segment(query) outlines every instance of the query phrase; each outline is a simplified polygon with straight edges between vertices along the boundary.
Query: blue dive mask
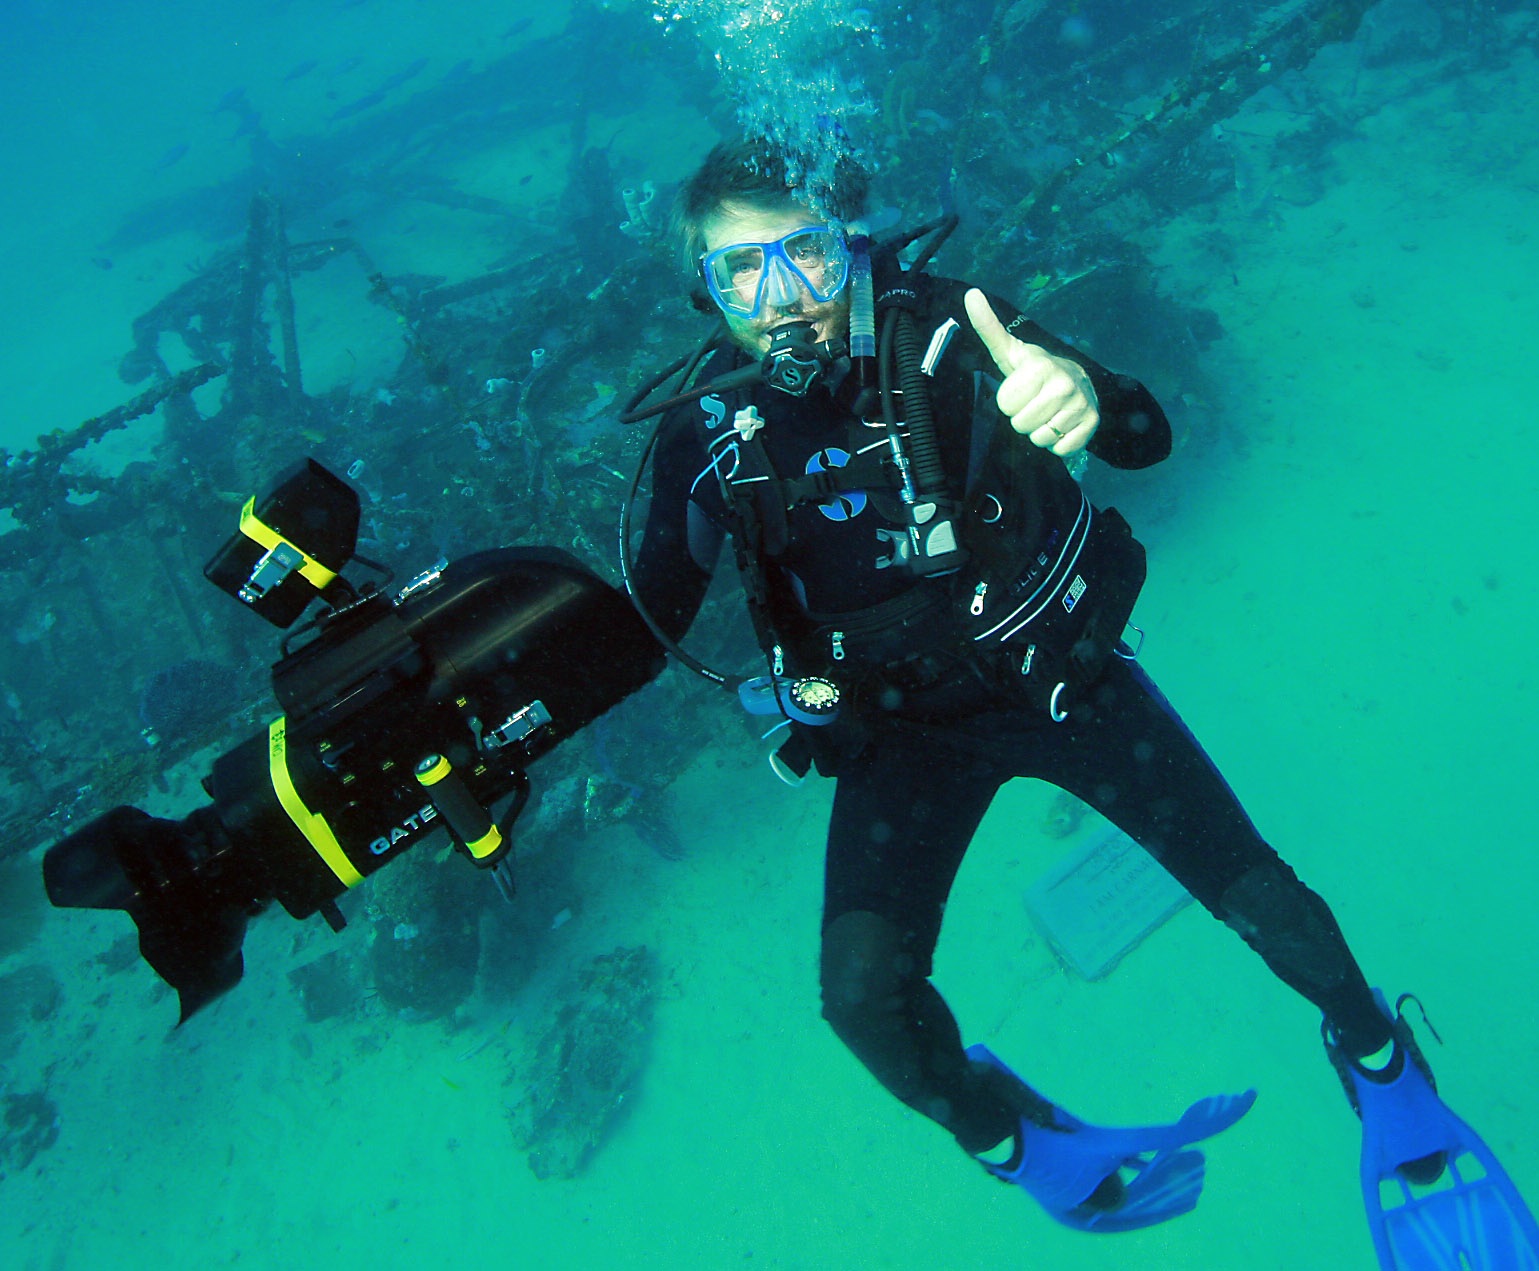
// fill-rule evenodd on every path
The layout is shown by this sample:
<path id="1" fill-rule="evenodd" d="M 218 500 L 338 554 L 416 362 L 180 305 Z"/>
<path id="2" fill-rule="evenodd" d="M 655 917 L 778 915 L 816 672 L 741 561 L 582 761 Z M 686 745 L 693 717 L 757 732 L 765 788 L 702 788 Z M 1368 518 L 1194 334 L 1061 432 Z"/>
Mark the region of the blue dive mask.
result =
<path id="1" fill-rule="evenodd" d="M 798 283 L 808 291 L 816 302 L 825 303 L 835 298 L 848 283 L 852 257 L 842 235 L 825 225 L 800 228 L 770 243 L 752 242 L 729 244 L 703 255 L 700 268 L 711 297 L 727 315 L 749 319 L 759 317 L 766 305 L 772 308 L 794 305 L 798 299 Z"/>

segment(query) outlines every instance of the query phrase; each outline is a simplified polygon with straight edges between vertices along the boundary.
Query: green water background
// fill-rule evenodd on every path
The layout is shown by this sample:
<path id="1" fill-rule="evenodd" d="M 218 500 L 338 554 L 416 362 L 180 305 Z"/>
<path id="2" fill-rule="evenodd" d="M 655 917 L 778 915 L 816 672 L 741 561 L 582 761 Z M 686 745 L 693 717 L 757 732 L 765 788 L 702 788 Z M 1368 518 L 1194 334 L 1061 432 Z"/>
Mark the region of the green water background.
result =
<path id="1" fill-rule="evenodd" d="M 32 1168 L 0 1181 L 0 1259 L 23 1267 L 414 1266 L 1252 1268 L 1371 1267 L 1356 1185 L 1357 1127 L 1321 1057 L 1315 1016 L 1205 913 L 1188 909 L 1097 985 L 1066 978 L 1025 920 L 1021 892 L 1063 848 L 1039 834 L 1051 792 L 1019 782 L 1000 797 L 961 871 L 935 975 L 965 1026 L 1080 1116 L 1112 1124 L 1166 1118 L 1209 1091 L 1260 1088 L 1255 1112 L 1211 1147 L 1209 1185 L 1198 1215 L 1142 1234 L 1096 1240 L 1059 1229 L 879 1090 L 818 1019 L 815 960 L 827 785 L 782 789 L 724 711 L 724 742 L 677 785 L 689 859 L 663 862 L 623 827 L 588 839 L 577 872 L 588 902 L 562 933 L 572 962 L 620 943 L 647 943 L 667 972 L 650 1065 L 621 1128 L 578 1181 L 535 1181 L 503 1120 L 507 1046 L 482 1049 L 433 1025 L 391 1028 L 387 1047 L 365 1054 L 348 1027 L 307 1026 L 281 971 L 295 936 L 283 920 L 257 925 L 241 990 L 168 1040 L 169 1007 L 146 970 L 109 983 L 93 955 L 127 928 L 126 919 L 75 914 L 50 919 L 45 949 L 66 982 L 66 1007 L 12 1059 L 12 1072 L 48 1070 L 62 1137 Z M 1409 93 L 1330 150 L 1324 198 L 1227 224 L 1241 250 L 1220 264 L 1203 245 L 1208 222 L 1173 223 L 1162 256 L 1163 286 L 1217 311 L 1227 335 L 1211 349 L 1226 425 L 1245 437 L 1244 452 L 1188 447 L 1141 479 L 1173 490 L 1173 511 L 1145 528 L 1152 574 L 1136 617 L 1150 632 L 1143 661 L 1215 758 L 1268 839 L 1333 906 L 1373 981 L 1421 994 L 1448 1045 L 1431 1049 L 1444 1091 L 1531 1192 L 1539 1193 L 1539 1102 L 1532 1092 L 1533 842 L 1535 511 L 1539 239 L 1535 61 L 1525 49 L 1506 67 Z M 28 365 L 39 395 L 26 420 L 68 423 L 121 397 L 109 374 L 129 317 L 176 267 L 139 284 L 69 261 L 130 185 L 107 170 L 103 202 L 56 218 L 24 266 L 61 277 L 45 311 L 13 329 L 5 383 L 16 401 Z M 488 1004 L 485 1023 L 515 1043 L 542 1023 Z"/>

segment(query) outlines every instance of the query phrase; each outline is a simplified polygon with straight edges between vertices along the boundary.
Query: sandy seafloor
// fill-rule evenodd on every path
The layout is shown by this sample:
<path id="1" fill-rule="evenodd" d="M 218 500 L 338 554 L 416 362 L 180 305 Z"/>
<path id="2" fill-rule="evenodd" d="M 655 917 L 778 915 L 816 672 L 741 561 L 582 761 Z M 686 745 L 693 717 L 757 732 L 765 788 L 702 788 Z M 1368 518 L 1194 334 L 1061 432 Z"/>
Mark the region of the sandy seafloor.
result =
<path id="1" fill-rule="evenodd" d="M 1065 976 L 1025 919 L 1021 893 L 1064 848 L 1038 833 L 1051 791 L 1018 782 L 999 799 L 962 870 L 935 972 L 971 1040 L 986 1040 L 1041 1088 L 1085 1118 L 1109 1124 L 1166 1119 L 1206 1092 L 1260 1088 L 1250 1117 L 1211 1145 L 1208 1189 L 1196 1215 L 1140 1234 L 1097 1238 L 1062 1230 L 877 1088 L 819 1019 L 815 967 L 826 783 L 791 792 L 774 780 L 753 748 L 734 740 L 677 784 L 688 859 L 662 861 L 624 827 L 585 840 L 576 878 L 592 886 L 547 963 L 638 942 L 655 949 L 669 984 L 657 1014 L 652 1060 L 619 1131 L 576 1181 L 536 1181 L 511 1140 L 503 1112 L 509 1046 L 542 1027 L 490 992 L 466 1011 L 462 1030 L 369 1019 L 308 1026 L 284 972 L 332 945 L 318 921 L 301 931 L 280 915 L 256 924 L 241 988 L 169 1037 L 174 1005 L 142 966 L 111 977 L 93 958 L 130 926 L 122 915 L 59 915 L 17 963 L 45 954 L 65 984 L 66 1003 L 9 1062 L 22 1087 L 43 1073 L 61 1114 L 58 1144 L 0 1183 L 0 1263 L 29 1268 L 416 1266 L 906 1268 L 1368 1268 L 1373 1265 L 1356 1186 L 1357 1127 L 1321 1054 L 1317 1021 L 1223 926 L 1188 908 L 1096 985 Z M 1208 222 L 1171 226 L 1164 284 L 1215 309 L 1228 334 L 1208 352 L 1225 388 L 1219 410 L 1244 446 L 1189 444 L 1142 479 L 1177 490 L 1171 514 L 1144 528 L 1152 572 L 1136 618 L 1150 632 L 1143 660 L 1225 772 L 1265 834 L 1333 905 L 1373 981 L 1420 994 L 1447 1044 L 1429 1047 L 1445 1094 L 1539 1199 L 1539 1092 L 1535 1092 L 1533 761 L 1538 676 L 1530 659 L 1539 569 L 1532 543 L 1539 470 L 1530 409 L 1539 396 L 1539 165 L 1531 135 L 1539 93 L 1534 57 L 1522 51 L 1509 66 L 1416 94 L 1369 118 L 1336 151 L 1325 197 L 1227 223 L 1240 249 L 1220 264 L 1201 247 Z M 486 1028 L 506 1031 L 467 1058 Z"/>

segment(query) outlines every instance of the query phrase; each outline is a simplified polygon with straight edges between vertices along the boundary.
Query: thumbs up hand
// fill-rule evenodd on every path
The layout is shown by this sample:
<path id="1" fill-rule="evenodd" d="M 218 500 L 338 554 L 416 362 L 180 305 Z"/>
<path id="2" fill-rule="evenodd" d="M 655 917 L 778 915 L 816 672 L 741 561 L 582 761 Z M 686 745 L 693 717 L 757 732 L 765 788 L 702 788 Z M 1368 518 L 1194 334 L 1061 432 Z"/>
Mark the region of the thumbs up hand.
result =
<path id="1" fill-rule="evenodd" d="M 992 356 L 1004 379 L 996 395 L 997 406 L 1010 420 L 1012 427 L 1038 445 L 1064 458 L 1086 447 L 1100 423 L 1095 391 L 1081 366 L 1018 339 L 1005 330 L 983 293 L 975 288 L 966 292 L 965 305 L 969 319 Z"/>

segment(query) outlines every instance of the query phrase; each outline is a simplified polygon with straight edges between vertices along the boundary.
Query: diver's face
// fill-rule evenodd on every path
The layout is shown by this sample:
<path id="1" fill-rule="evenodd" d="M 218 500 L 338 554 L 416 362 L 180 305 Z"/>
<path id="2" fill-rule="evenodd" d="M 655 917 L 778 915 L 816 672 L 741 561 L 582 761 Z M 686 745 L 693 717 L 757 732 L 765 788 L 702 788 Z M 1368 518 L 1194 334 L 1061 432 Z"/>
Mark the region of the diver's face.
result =
<path id="1" fill-rule="evenodd" d="M 724 313 L 733 340 L 753 355 L 761 355 L 769 350 L 771 330 L 792 321 L 812 321 L 818 342 L 846 338 L 848 327 L 848 287 L 828 301 L 818 301 L 799 280 L 794 280 L 794 297 L 784 297 L 785 304 L 763 304 L 759 313 L 751 318 Z M 799 229 L 822 223 L 822 219 L 803 205 L 790 201 L 775 210 L 729 202 L 702 223 L 706 253 L 734 243 L 772 243 Z"/>

